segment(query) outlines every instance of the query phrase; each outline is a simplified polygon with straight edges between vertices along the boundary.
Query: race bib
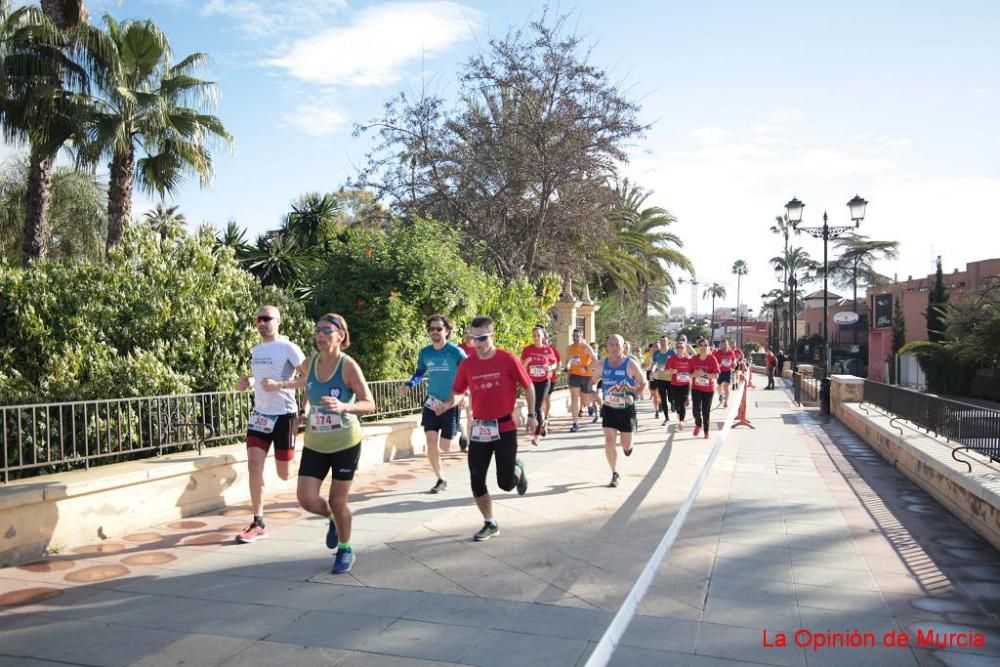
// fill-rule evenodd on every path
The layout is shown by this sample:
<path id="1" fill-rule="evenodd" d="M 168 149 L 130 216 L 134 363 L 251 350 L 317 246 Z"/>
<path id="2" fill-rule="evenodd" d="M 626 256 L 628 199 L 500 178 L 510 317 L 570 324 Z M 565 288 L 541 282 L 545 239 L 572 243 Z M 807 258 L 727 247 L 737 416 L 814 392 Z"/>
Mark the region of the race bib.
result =
<path id="1" fill-rule="evenodd" d="M 248 429 L 258 432 L 267 434 L 272 433 L 276 425 L 277 417 L 265 415 L 255 411 L 250 417 L 248 423 Z"/>
<path id="2" fill-rule="evenodd" d="M 542 378 L 547 377 L 548 373 L 547 369 L 543 366 L 537 365 L 531 365 L 529 368 L 529 373 L 530 377 L 535 378 Z"/>
<path id="3" fill-rule="evenodd" d="M 711 385 L 711 379 L 707 377 L 696 377 L 693 383 L 697 386 L 707 387 Z"/>
<path id="4" fill-rule="evenodd" d="M 608 394 L 605 399 L 605 404 L 610 407 L 619 409 L 627 407 L 633 403 L 631 395 L 613 394 Z"/>
<path id="5" fill-rule="evenodd" d="M 731 365 L 731 360 L 727 358 L 721 360 L 721 366 L 724 368 L 729 368 Z"/>
<path id="6" fill-rule="evenodd" d="M 660 380 L 664 380 L 669 379 L 668 371 L 664 370 L 656 370 L 658 371 L 653 371 L 652 376 L 655 379 Z"/>
<path id="7" fill-rule="evenodd" d="M 575 356 L 570 357 L 569 362 L 571 366 L 575 366 L 580 365 L 580 356 L 577 355 Z"/>
<path id="8" fill-rule="evenodd" d="M 424 406 L 433 411 L 436 411 L 439 406 L 441 405 L 441 401 L 432 396 L 428 396 L 424 403 Z"/>
<path id="9" fill-rule="evenodd" d="M 678 382 L 686 383 L 690 381 L 690 373 L 677 373 L 674 379 Z"/>
<path id="10" fill-rule="evenodd" d="M 326 432 L 330 432 L 342 428 L 342 418 L 340 413 L 329 413 L 317 411 L 312 411 L 309 416 L 309 427 L 310 431 L 319 433 Z"/>
<path id="11" fill-rule="evenodd" d="M 474 420 L 471 431 L 471 440 L 478 442 L 490 442 L 500 440 L 499 424 L 497 420 Z"/>

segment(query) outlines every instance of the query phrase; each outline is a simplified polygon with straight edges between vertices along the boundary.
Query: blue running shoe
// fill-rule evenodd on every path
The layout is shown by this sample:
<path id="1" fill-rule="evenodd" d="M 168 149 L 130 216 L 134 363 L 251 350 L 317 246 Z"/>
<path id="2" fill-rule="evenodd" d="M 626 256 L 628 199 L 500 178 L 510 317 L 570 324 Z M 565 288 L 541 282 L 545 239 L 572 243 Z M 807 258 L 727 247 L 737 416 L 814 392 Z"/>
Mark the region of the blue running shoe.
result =
<path id="1" fill-rule="evenodd" d="M 575 423 L 570 427 L 570 432 L 578 432 L 580 429 L 579 424 Z"/>
<path id="2" fill-rule="evenodd" d="M 328 521 L 328 529 L 326 537 L 326 546 L 332 550 L 337 550 L 339 543 L 339 538 L 336 526 L 333 521 Z"/>
<path id="3" fill-rule="evenodd" d="M 346 548 L 338 551 L 334 558 L 333 565 L 331 571 L 332 574 L 339 574 L 349 572 L 352 568 L 355 561 L 355 556 L 352 548 Z"/>

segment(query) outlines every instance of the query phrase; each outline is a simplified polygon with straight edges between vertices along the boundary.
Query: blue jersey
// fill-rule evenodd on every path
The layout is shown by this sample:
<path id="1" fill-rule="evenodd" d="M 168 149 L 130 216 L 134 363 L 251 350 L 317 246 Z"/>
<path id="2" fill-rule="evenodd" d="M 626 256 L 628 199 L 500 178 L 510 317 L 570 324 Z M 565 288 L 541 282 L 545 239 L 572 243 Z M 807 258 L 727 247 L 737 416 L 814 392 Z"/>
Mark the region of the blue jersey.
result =
<path id="1" fill-rule="evenodd" d="M 422 348 L 418 356 L 416 372 L 409 382 L 414 388 L 425 375 L 428 380 L 427 395 L 442 401 L 448 400 L 451 395 L 453 385 L 459 364 L 467 357 L 466 353 L 454 343 L 446 342 L 444 346 L 439 350 L 430 345 Z"/>
<path id="2" fill-rule="evenodd" d="M 634 404 L 636 384 L 636 380 L 628 373 L 630 359 L 626 356 L 617 367 L 611 365 L 610 359 L 604 358 L 602 374 L 602 387 L 604 403 L 607 407 L 618 408 L 624 408 Z"/>
<path id="3" fill-rule="evenodd" d="M 656 369 L 663 369 L 666 367 L 666 363 L 670 358 L 672 350 L 668 351 L 657 351 L 652 354 L 652 361 Z"/>

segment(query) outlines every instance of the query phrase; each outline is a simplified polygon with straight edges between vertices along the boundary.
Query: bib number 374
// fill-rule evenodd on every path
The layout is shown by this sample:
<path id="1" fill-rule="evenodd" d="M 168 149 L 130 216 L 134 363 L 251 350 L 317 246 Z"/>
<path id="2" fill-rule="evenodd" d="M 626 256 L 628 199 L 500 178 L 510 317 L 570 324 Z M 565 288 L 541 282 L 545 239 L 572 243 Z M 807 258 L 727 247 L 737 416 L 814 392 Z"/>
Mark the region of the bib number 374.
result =
<path id="1" fill-rule="evenodd" d="M 340 413 L 326 413 L 317 411 L 310 413 L 309 424 L 310 430 L 314 432 L 328 432 L 342 428 L 342 419 Z"/>

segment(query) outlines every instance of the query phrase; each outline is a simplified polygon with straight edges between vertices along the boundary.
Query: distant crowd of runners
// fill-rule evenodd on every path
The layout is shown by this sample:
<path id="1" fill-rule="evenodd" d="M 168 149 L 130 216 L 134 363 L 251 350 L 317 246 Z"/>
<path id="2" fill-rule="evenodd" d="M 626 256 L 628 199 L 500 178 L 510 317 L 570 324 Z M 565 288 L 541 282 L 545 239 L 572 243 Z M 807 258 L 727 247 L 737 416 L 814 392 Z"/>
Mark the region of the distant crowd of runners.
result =
<path id="1" fill-rule="evenodd" d="M 484 524 L 472 537 L 479 542 L 500 534 L 487 485 L 489 466 L 495 463 L 497 485 L 504 491 L 528 492 L 528 475 L 518 452 L 518 426 L 514 416 L 519 389 L 527 405 L 527 432 L 534 447 L 550 431 L 550 397 L 559 371 L 568 373 L 572 432 L 578 432 L 584 413 L 602 423 L 606 458 L 611 472 L 610 487 L 618 487 L 617 450 L 630 457 L 637 423 L 636 403 L 648 391 L 656 419 L 662 414 L 664 426 L 682 432 L 689 407 L 694 419 L 693 435 L 708 438 L 713 397 L 718 394 L 719 406 L 727 407 L 731 388 L 744 380 L 747 362 L 742 351 L 723 338 L 717 350 L 703 337 L 690 344 L 682 334 L 672 343 L 663 335 L 641 354 L 618 334 L 606 337 L 603 356 L 575 329 L 564 362 L 542 325 L 534 326 L 531 343 L 517 356 L 495 346 L 493 319 L 486 317 L 473 318 L 461 344 L 451 343 L 452 325 L 445 315 L 432 315 L 425 321 L 430 343 L 419 351 L 412 377 L 398 388 L 402 396 L 427 383 L 421 418 L 428 460 L 436 478 L 429 492 L 435 494 L 448 490 L 440 458 L 456 444 L 467 454 L 472 494 Z M 375 411 L 375 403 L 361 367 L 346 352 L 352 341 L 346 320 L 333 312 L 318 319 L 314 329 L 315 352 L 307 357 L 299 347 L 278 333 L 282 315 L 275 306 L 262 306 L 254 319 L 262 340 L 251 352 L 251 374 L 239 380 L 238 389 L 254 388 L 254 405 L 246 433 L 252 520 L 236 541 L 250 544 L 268 536 L 263 513 L 264 462 L 273 444 L 277 475 L 288 480 L 300 418 L 305 420 L 302 453 L 298 473 L 297 499 L 303 509 L 327 519 L 326 546 L 335 552 L 332 573 L 349 572 L 357 558 L 351 545 L 352 515 L 347 498 L 360 459 L 362 436 L 360 417 Z M 303 388 L 308 410 L 300 413 L 295 391 Z M 328 495 L 321 495 L 321 487 L 328 474 L 333 476 Z M 769 377 L 774 355 L 768 350 Z M 678 419 L 671 424 L 671 411 Z"/>

